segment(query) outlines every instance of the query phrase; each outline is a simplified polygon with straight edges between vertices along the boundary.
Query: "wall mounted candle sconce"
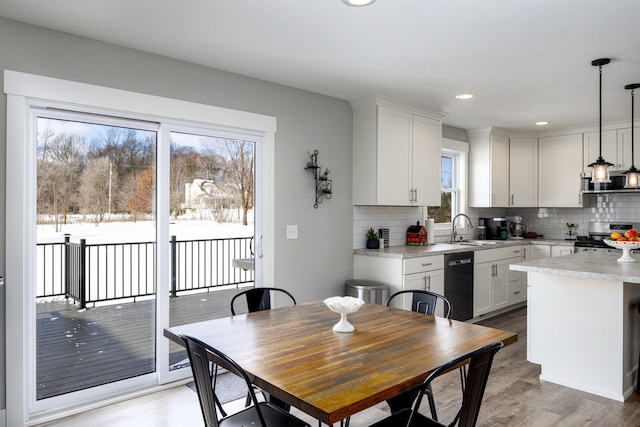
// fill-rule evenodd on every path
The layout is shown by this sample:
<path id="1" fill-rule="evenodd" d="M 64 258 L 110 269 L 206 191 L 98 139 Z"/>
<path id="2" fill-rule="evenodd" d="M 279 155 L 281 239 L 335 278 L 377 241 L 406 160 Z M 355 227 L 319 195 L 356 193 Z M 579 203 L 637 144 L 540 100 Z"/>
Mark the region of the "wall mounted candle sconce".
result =
<path id="1" fill-rule="evenodd" d="M 322 172 L 322 169 L 318 164 L 318 150 L 314 150 L 314 153 L 308 152 L 310 159 L 305 168 L 313 173 L 313 175 L 315 182 L 315 199 L 314 208 L 317 208 L 324 198 L 329 199 L 332 197 L 332 181 L 328 178 L 330 171 L 327 167 Z"/>

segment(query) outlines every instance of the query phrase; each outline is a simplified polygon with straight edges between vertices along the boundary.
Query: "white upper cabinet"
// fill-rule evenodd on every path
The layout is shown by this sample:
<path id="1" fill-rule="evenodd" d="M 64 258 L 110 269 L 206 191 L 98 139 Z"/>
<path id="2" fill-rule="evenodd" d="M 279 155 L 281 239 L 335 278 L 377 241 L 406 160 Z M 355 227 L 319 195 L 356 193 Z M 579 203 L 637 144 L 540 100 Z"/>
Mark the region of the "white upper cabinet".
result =
<path id="1" fill-rule="evenodd" d="M 581 180 L 581 174 L 583 170 L 583 134 L 578 134 L 565 135 L 539 138 L 539 183 L 538 188 L 539 192 L 538 203 L 540 207 L 582 207 Z"/>
<path id="2" fill-rule="evenodd" d="M 617 147 L 619 170 L 624 171 L 629 169 L 631 165 L 640 163 L 637 159 L 632 159 L 632 141 L 631 128 L 617 129 Z M 634 140 L 640 139 L 640 128 L 636 127 L 634 130 Z"/>
<path id="3" fill-rule="evenodd" d="M 471 207 L 509 207 L 509 139 L 495 130 L 469 132 L 470 143 L 469 148 L 469 203 Z"/>
<path id="4" fill-rule="evenodd" d="M 414 113 L 413 118 L 413 124 L 412 155 L 411 153 L 413 186 L 415 189 L 415 204 L 422 206 L 440 206 L 441 202 L 441 122 L 437 120 L 431 119 Z"/>
<path id="5" fill-rule="evenodd" d="M 511 138 L 509 142 L 509 187 L 510 191 L 509 204 L 510 207 L 538 207 L 538 138 Z"/>
<path id="6" fill-rule="evenodd" d="M 602 157 L 608 162 L 612 163 L 614 166 L 611 167 L 612 170 L 617 170 L 624 169 L 623 152 L 618 157 L 617 136 L 617 130 L 604 130 L 602 133 Z M 593 169 L 587 166 L 596 161 L 600 154 L 600 132 L 588 132 L 583 134 L 583 151 L 584 155 L 583 164 L 583 171 L 586 173 L 591 173 Z"/>
<path id="7" fill-rule="evenodd" d="M 354 112 L 353 193 L 354 205 L 423 206 L 440 206 L 440 168 L 442 116 L 434 115 L 403 106 L 381 101 L 376 97 L 372 102 L 361 102 L 352 104 Z"/>

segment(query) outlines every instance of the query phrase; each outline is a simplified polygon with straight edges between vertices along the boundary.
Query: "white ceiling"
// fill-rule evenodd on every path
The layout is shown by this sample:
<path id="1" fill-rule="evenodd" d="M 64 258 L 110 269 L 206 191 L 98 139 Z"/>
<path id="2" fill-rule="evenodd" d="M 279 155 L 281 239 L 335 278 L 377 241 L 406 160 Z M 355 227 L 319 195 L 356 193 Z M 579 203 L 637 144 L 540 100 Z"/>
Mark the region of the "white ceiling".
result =
<path id="1" fill-rule="evenodd" d="M 535 121 L 548 120 L 552 129 L 598 123 L 598 68 L 591 66 L 591 60 L 609 56 L 613 61 L 603 68 L 603 122 L 631 119 L 631 94 L 623 86 L 640 81 L 640 0 L 379 0 L 369 7 L 349 8 L 339 0 L 0 0 L 0 16 L 302 89 L 348 100 L 379 94 L 397 98 L 446 113 L 445 124 L 470 130 L 493 126 L 524 132 L 535 129 Z M 455 100 L 456 93 L 471 92 L 477 97 L 469 101 Z"/>

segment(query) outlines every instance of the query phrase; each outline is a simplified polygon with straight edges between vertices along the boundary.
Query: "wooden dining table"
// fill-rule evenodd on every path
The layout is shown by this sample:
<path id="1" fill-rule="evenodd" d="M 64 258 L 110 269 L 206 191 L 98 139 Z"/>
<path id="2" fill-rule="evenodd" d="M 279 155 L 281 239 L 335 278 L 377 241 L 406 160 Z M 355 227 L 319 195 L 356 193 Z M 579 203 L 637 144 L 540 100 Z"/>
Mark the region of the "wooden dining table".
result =
<path id="1" fill-rule="evenodd" d="M 332 328 L 341 318 L 319 301 L 167 328 L 164 332 L 165 337 L 184 346 L 181 335 L 189 335 L 205 342 L 227 354 L 255 378 L 254 384 L 284 402 L 329 425 L 420 385 L 429 373 L 451 360 L 488 344 L 500 341 L 507 345 L 517 341 L 516 333 L 375 304 L 365 304 L 357 312 L 348 315 L 348 320 L 356 329 L 350 333 L 334 332 Z"/>

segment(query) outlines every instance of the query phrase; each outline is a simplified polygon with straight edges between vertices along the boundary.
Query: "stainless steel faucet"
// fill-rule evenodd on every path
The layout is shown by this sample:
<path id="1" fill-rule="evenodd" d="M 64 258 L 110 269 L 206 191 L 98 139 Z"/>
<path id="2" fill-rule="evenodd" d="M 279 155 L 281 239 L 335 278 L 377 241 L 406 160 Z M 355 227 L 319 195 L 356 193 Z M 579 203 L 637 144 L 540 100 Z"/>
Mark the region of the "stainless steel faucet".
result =
<path id="1" fill-rule="evenodd" d="M 456 241 L 457 233 L 455 223 L 456 219 L 460 216 L 462 216 L 467 219 L 469 227 L 474 229 L 474 226 L 470 218 L 470 217 L 463 213 L 457 213 L 452 220 L 452 230 L 450 239 L 450 243 L 452 243 Z"/>

